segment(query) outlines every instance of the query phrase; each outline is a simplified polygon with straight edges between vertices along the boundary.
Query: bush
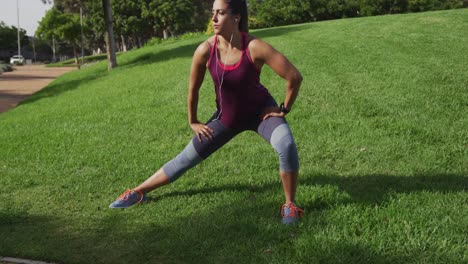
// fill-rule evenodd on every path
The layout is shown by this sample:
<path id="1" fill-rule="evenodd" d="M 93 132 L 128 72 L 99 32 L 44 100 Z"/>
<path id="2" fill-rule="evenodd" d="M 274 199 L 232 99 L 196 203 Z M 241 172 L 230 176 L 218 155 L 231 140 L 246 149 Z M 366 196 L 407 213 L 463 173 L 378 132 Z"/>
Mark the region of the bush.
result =
<path id="1" fill-rule="evenodd" d="M 311 11 L 310 13 L 311 6 L 308 1 L 298 0 L 264 0 L 261 5 L 258 6 L 257 14 L 256 18 L 261 21 L 265 21 L 265 26 L 270 27 L 277 26 L 300 23 L 311 21 Z"/>
<path id="2" fill-rule="evenodd" d="M 13 69 L 11 65 L 4 63 L 0 63 L 0 73 L 13 71 Z"/>
<path id="3" fill-rule="evenodd" d="M 206 34 L 210 35 L 214 34 L 213 21 L 212 22 L 211 18 L 207 24 L 205 32 Z"/>
<path id="4" fill-rule="evenodd" d="M 408 7 L 411 12 L 417 12 L 433 10 L 435 6 L 436 2 L 435 0 L 409 0 L 408 3 Z"/>

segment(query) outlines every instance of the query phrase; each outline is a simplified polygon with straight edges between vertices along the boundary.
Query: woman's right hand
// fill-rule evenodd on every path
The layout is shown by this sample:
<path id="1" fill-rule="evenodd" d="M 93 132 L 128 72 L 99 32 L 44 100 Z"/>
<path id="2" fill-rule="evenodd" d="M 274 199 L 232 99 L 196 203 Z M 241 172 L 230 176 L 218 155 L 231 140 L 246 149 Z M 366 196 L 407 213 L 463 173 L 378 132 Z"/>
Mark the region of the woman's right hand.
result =
<path id="1" fill-rule="evenodd" d="M 214 134 L 214 130 L 202 123 L 198 122 L 193 122 L 195 123 L 190 123 L 190 126 L 191 128 L 197 136 L 198 140 L 201 142 L 203 142 L 202 136 L 209 139 L 213 139 Z"/>

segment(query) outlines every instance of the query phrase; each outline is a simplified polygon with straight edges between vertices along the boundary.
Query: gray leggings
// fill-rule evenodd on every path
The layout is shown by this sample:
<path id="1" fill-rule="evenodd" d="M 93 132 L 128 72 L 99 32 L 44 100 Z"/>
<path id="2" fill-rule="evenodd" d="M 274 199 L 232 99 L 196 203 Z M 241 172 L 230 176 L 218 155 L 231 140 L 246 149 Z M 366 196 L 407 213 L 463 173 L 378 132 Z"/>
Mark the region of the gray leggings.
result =
<path id="1" fill-rule="evenodd" d="M 280 166 L 280 170 L 284 172 L 296 172 L 299 168 L 299 160 L 295 143 L 290 129 L 284 118 L 274 117 L 261 121 L 255 129 L 231 129 L 224 126 L 220 120 L 215 119 L 208 122 L 207 126 L 214 130 L 214 134 L 213 139 L 204 138 L 201 143 L 195 135 L 182 152 L 178 154 L 175 158 L 168 162 L 163 166 L 163 170 L 172 183 L 176 180 L 184 173 L 191 168 L 195 166 L 208 157 L 234 137 L 240 133 L 247 130 L 254 130 L 268 142 L 273 146 L 279 157 Z"/>

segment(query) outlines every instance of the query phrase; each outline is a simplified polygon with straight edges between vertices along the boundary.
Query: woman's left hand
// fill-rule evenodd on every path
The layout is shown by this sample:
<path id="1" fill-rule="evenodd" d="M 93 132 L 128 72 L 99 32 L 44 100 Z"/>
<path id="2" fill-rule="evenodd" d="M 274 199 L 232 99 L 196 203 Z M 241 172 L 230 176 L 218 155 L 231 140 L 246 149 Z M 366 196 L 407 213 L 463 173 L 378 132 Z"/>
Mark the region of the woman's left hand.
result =
<path id="1" fill-rule="evenodd" d="M 270 117 L 284 117 L 285 115 L 285 113 L 281 112 L 280 108 L 278 107 L 268 107 L 262 112 L 261 116 L 262 120 L 265 120 Z"/>

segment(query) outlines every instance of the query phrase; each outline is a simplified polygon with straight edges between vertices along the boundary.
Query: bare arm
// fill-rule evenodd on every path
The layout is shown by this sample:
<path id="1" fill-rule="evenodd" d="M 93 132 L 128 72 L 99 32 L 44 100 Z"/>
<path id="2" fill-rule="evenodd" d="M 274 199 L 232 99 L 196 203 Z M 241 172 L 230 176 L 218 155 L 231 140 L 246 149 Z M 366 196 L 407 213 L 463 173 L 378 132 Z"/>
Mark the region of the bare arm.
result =
<path id="1" fill-rule="evenodd" d="M 192 63 L 191 68 L 189 85 L 188 98 L 188 120 L 191 128 L 196 134 L 199 140 L 202 141 L 202 135 L 208 138 L 212 138 L 213 131 L 207 126 L 198 121 L 197 112 L 198 103 L 199 95 L 199 90 L 203 82 L 206 70 L 207 61 L 208 61 L 210 53 L 209 45 L 205 41 L 201 44 L 200 44 L 194 54 Z"/>
<path id="2" fill-rule="evenodd" d="M 299 72 L 291 62 L 282 54 L 276 50 L 270 45 L 258 39 L 253 39 L 249 45 L 249 49 L 252 58 L 257 66 L 267 64 L 272 70 L 286 81 L 286 96 L 284 100 L 284 106 L 290 110 L 295 102 L 303 78 Z M 284 113 L 273 113 L 265 116 L 266 119 L 270 116 L 284 116 Z"/>

